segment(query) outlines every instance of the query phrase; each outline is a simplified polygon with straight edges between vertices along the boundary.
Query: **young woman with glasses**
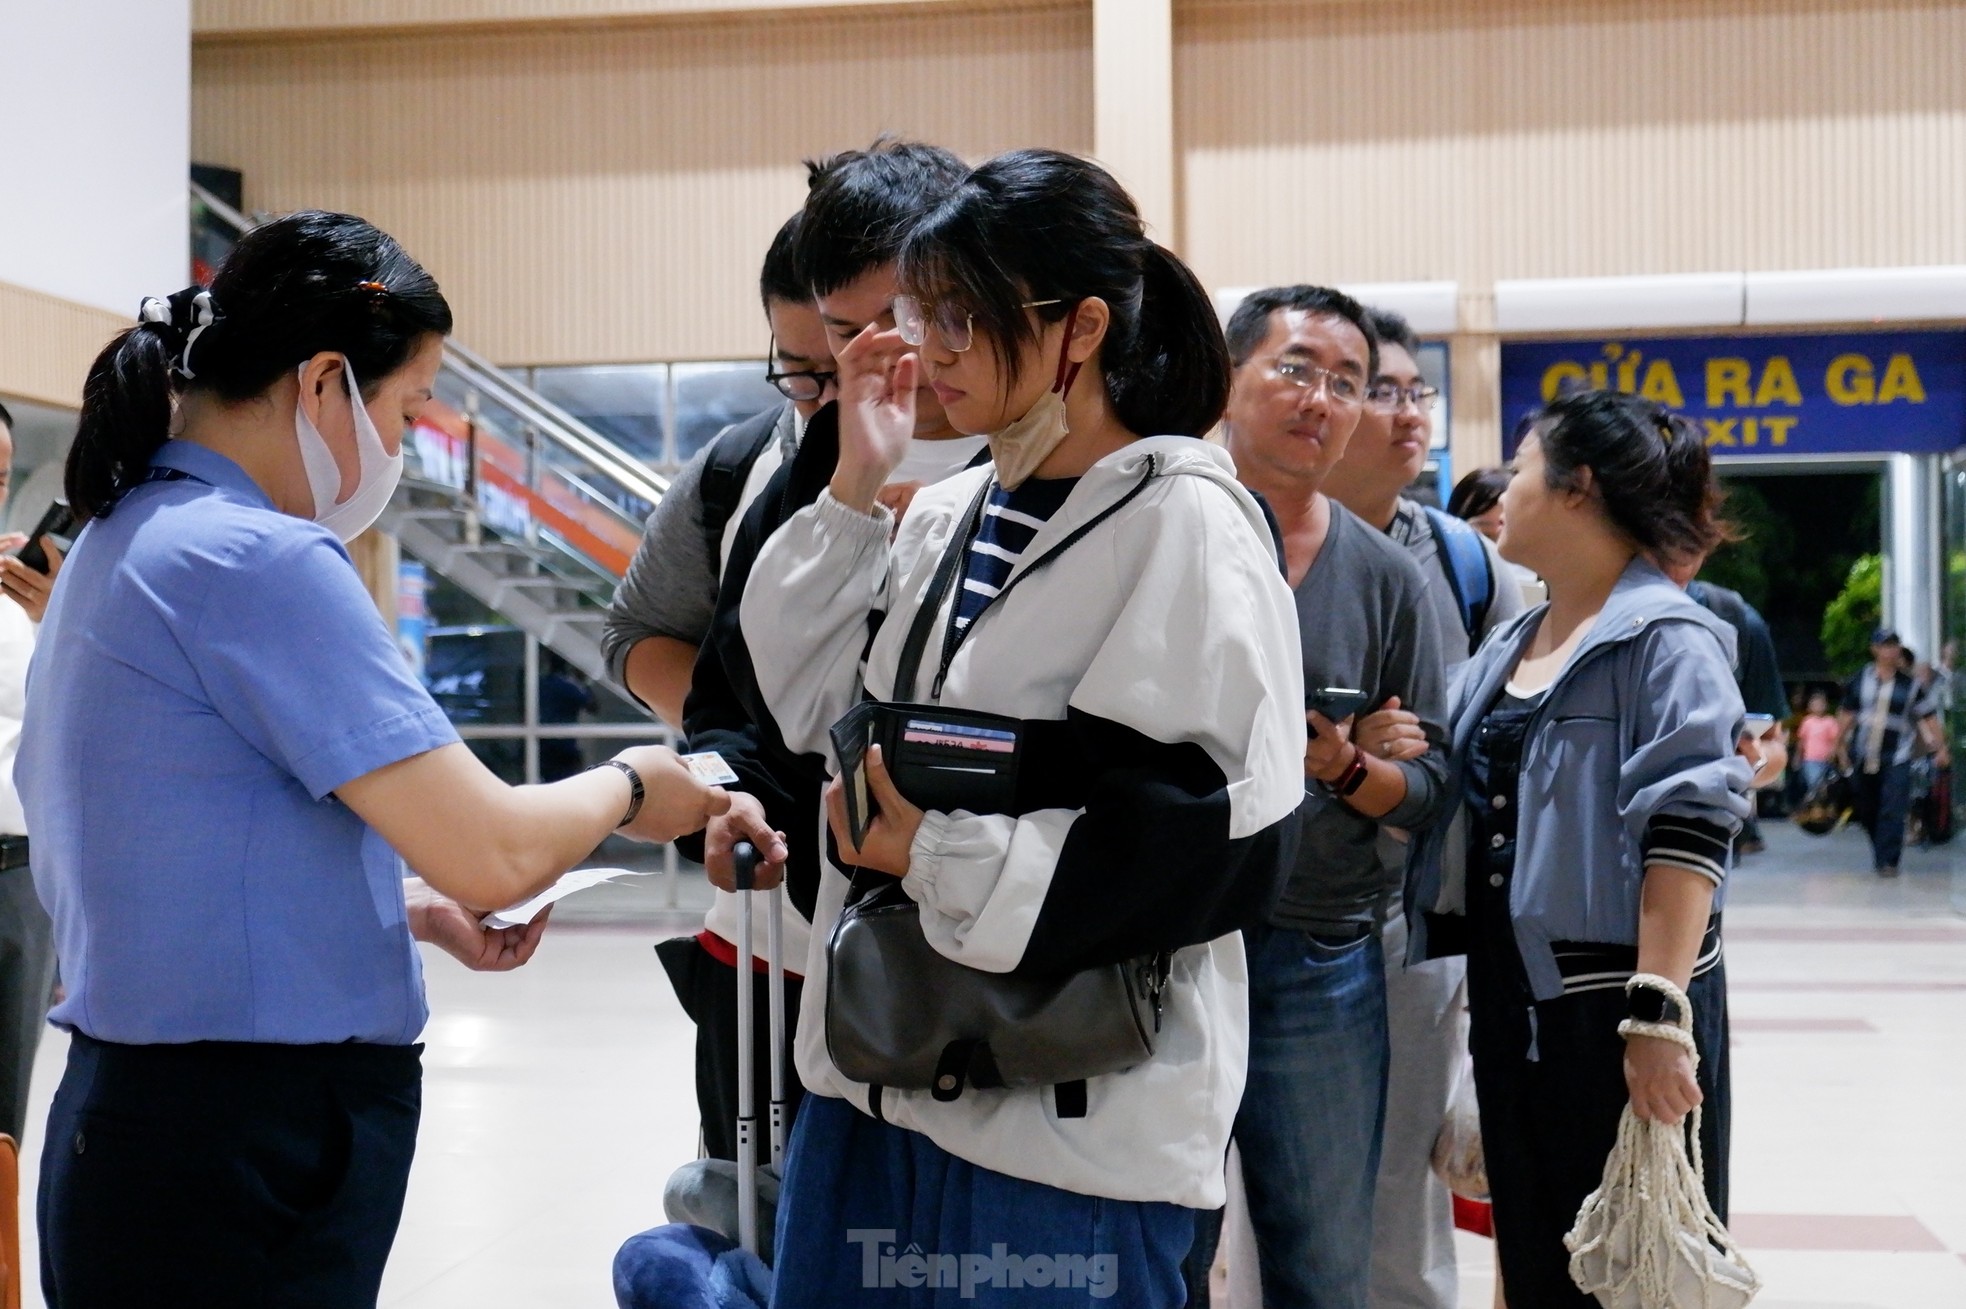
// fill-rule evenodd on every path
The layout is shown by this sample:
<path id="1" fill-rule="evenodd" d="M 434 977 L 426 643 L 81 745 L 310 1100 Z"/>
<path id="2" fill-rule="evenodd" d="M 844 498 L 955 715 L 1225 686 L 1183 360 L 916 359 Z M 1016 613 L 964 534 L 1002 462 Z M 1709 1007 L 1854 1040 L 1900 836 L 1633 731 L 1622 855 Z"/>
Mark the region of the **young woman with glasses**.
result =
<path id="1" fill-rule="evenodd" d="M 1207 297 L 1185 266 L 1146 238 L 1131 198 L 1098 166 L 1054 151 L 1013 152 L 979 167 L 914 229 L 903 252 L 893 331 L 867 330 L 841 354 L 841 456 L 828 491 L 784 526 L 760 555 L 742 610 L 761 685 L 794 748 L 826 750 L 829 728 L 862 694 L 892 699 L 903 647 L 941 560 L 960 570 L 936 609 L 915 698 L 1018 719 L 1045 750 L 1019 767 L 1058 775 L 1018 813 L 922 810 L 900 794 L 875 751 L 867 775 L 879 814 L 855 847 L 838 782 L 828 791 L 833 833 L 845 863 L 901 881 L 933 949 L 969 968 L 1048 978 L 1165 949 L 1173 954 L 1155 1051 L 1136 1067 L 1063 1086 L 964 1087 L 953 1097 L 851 1083 L 828 1058 L 822 1001 L 802 1011 L 797 1058 L 810 1091 L 792 1148 L 779 1209 L 776 1305 L 922 1304 L 1180 1304 L 1194 1209 L 1223 1203 L 1222 1162 L 1246 1063 L 1246 979 L 1238 928 L 1263 918 L 1292 846 L 1305 740 L 1295 615 L 1262 514 L 1217 448 L 1195 439 L 1218 420 L 1229 384 L 1226 347 Z M 920 492 L 894 540 L 876 494 L 907 445 L 919 377 L 925 377 L 958 430 L 989 434 L 992 463 Z M 823 943 L 848 896 L 847 879 L 831 874 L 820 892 L 814 941 Z M 827 958 L 814 946 L 807 995 L 826 995 Z"/>

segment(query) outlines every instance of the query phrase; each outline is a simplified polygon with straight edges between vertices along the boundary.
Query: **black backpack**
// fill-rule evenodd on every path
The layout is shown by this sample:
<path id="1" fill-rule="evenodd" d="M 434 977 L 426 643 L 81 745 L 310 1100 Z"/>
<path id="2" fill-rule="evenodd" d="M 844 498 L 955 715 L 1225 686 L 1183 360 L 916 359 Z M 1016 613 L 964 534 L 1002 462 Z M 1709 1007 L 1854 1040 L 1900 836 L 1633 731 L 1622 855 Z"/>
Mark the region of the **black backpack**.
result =
<path id="1" fill-rule="evenodd" d="M 725 428 L 713 441 L 700 478 L 701 519 L 712 561 L 721 561 L 723 536 L 731 519 L 738 510 L 745 485 L 756 460 L 773 441 L 784 409 L 772 408 Z"/>

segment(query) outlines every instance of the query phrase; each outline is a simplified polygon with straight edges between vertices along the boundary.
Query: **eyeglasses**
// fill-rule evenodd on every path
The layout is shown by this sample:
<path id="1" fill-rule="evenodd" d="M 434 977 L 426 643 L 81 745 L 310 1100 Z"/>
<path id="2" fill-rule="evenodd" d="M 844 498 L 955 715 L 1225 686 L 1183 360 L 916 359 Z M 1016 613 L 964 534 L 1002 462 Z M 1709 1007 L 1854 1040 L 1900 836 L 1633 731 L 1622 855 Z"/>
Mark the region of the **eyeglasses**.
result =
<path id="1" fill-rule="evenodd" d="M 819 399 L 830 385 L 836 381 L 836 371 L 777 371 L 772 363 L 777 357 L 776 344 L 774 339 L 767 365 L 766 380 L 788 399 L 797 402 L 809 402 Z"/>
<path id="2" fill-rule="evenodd" d="M 1431 411 L 1440 396 L 1440 389 L 1424 384 L 1406 387 L 1390 382 L 1380 382 L 1373 385 L 1366 393 L 1366 398 L 1375 408 L 1395 410 L 1408 403 L 1423 412 Z"/>
<path id="3" fill-rule="evenodd" d="M 973 314 L 951 305 L 928 305 L 913 295 L 899 295 L 892 300 L 892 310 L 898 332 L 905 343 L 918 348 L 926 344 L 928 329 L 932 325 L 946 349 L 955 353 L 967 352 L 974 343 Z M 1022 302 L 1018 307 L 1026 309 L 1050 306 L 1065 303 L 1060 298 Z"/>
<path id="4" fill-rule="evenodd" d="M 1331 400 L 1348 406 L 1360 404 L 1364 397 L 1365 388 L 1359 380 L 1351 376 L 1333 371 L 1301 359 L 1283 359 L 1272 365 L 1272 372 L 1279 378 L 1313 394 L 1322 387 Z"/>

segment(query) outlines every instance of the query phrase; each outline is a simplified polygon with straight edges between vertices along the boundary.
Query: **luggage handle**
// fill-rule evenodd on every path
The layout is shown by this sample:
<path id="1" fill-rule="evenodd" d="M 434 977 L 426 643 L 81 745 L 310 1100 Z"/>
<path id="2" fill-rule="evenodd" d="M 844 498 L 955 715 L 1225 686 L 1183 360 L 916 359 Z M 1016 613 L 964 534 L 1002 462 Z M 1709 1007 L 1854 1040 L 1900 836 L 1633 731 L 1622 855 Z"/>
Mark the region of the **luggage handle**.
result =
<path id="1" fill-rule="evenodd" d="M 758 1254 L 757 1119 L 754 1091 L 755 1007 L 754 987 L 753 920 L 757 869 L 764 860 L 753 844 L 739 841 L 733 848 L 733 888 L 739 895 L 738 965 L 737 970 L 738 1066 L 737 1148 L 739 1244 L 747 1251 Z M 767 948 L 769 977 L 768 1016 L 770 1036 L 770 1121 L 769 1160 L 774 1167 L 781 1167 L 784 1144 L 784 966 L 782 946 L 783 886 L 770 890 Z"/>

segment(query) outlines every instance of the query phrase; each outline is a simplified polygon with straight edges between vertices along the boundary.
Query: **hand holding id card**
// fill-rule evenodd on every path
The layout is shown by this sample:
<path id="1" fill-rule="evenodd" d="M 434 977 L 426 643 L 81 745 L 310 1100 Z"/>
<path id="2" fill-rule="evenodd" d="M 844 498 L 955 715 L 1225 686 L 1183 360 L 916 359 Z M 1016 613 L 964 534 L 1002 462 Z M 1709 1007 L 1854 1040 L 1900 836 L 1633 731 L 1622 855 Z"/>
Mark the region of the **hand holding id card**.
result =
<path id="1" fill-rule="evenodd" d="M 866 701 L 855 706 L 831 728 L 831 738 L 840 764 L 850 839 L 856 847 L 862 844 L 877 809 L 867 782 L 867 747 L 878 744 L 897 792 L 922 809 L 946 812 L 999 813 L 1014 812 L 1023 739 L 1022 721 L 1012 718 L 933 705 Z"/>

